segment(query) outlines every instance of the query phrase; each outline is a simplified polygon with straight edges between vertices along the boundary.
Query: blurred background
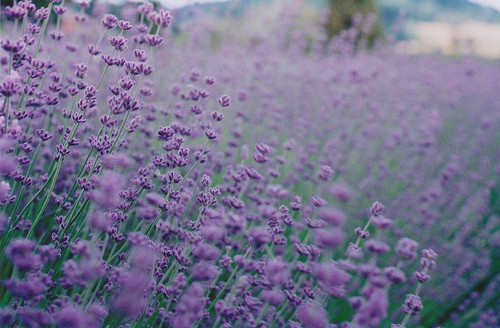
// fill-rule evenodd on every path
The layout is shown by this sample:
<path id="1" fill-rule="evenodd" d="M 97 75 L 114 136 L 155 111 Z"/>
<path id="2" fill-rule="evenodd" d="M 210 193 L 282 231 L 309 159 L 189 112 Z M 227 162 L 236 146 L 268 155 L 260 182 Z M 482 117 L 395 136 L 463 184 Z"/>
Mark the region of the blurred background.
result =
<path id="1" fill-rule="evenodd" d="M 299 19 L 309 21 L 320 21 L 326 29 L 329 38 L 353 25 L 353 15 L 373 13 L 375 27 L 367 38 L 371 45 L 377 39 L 390 39 L 395 42 L 398 51 L 406 53 L 439 53 L 447 55 L 473 55 L 493 59 L 500 58 L 500 0 L 228 0 L 157 0 L 152 2 L 159 6 L 174 10 L 177 25 L 181 24 L 192 17 L 195 12 L 217 16 L 218 32 L 222 33 L 228 30 L 232 32 L 241 31 L 243 35 L 248 36 L 250 32 L 266 34 L 266 21 L 279 22 L 279 16 L 287 6 L 296 6 L 300 3 L 302 15 Z M 99 7 L 107 6 L 118 14 L 132 0 L 87 0 L 91 2 L 90 10 L 105 10 Z M 38 5 L 46 5 L 47 0 L 33 0 Z M 2 5 L 11 4 L 13 0 L 1 0 Z"/>
<path id="2" fill-rule="evenodd" d="M 377 13 L 377 26 L 371 38 L 385 37 L 390 36 L 396 38 L 396 45 L 399 51 L 411 53 L 442 53 L 448 55 L 475 55 L 490 58 L 500 58 L 500 0 L 306 0 L 303 11 L 305 19 L 321 19 L 322 10 L 330 7 L 331 17 L 323 18 L 330 37 L 352 24 L 352 18 L 355 13 Z M 292 5 L 293 1 L 279 0 L 234 0 L 230 1 L 218 0 L 160 0 L 161 5 L 170 8 L 175 8 L 184 13 L 194 10 L 201 10 L 220 14 L 229 12 L 233 16 L 247 21 L 246 28 L 262 29 L 260 22 L 263 16 L 269 19 L 271 15 L 279 15 L 284 7 Z M 122 0 L 108 0 L 112 4 L 119 5 Z M 255 10 L 259 10 L 259 15 L 255 15 Z M 223 27 L 225 22 L 220 22 Z"/>
<path id="3" fill-rule="evenodd" d="M 403 52 L 418 53 L 430 53 L 437 52 L 449 55 L 475 55 L 492 58 L 500 58 L 500 0 L 308 0 L 306 12 L 313 19 L 315 13 L 320 16 L 322 8 L 330 8 L 332 13 L 326 26 L 331 36 L 352 24 L 352 15 L 356 13 L 368 13 L 375 12 L 378 16 L 378 27 L 376 31 L 381 37 L 389 34 L 396 37 L 398 49 Z M 183 11 L 193 7 L 212 9 L 234 6 L 235 13 L 239 14 L 235 1 L 206 1 L 178 0 L 161 0 L 166 7 L 180 7 L 184 6 Z M 239 5 L 241 9 L 258 6 L 264 6 L 267 14 L 271 14 L 273 7 L 275 15 L 279 15 L 281 7 L 290 5 L 290 1 L 276 0 L 240 0 Z M 254 19 L 254 25 L 257 29 L 261 25 Z"/>

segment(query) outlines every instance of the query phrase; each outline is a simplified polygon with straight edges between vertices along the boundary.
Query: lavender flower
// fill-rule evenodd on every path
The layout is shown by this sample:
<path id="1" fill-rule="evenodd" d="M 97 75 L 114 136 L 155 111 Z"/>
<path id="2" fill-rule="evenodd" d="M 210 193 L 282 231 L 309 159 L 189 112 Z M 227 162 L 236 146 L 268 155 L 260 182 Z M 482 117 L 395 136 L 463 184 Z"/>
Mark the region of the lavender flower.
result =
<path id="1" fill-rule="evenodd" d="M 217 28 L 227 15 L 195 12 L 165 10 L 155 3 L 125 4 L 110 8 L 101 3 L 80 2 L 76 8 L 55 0 L 38 9 L 32 2 L 24 0 L 1 6 L 0 57 L 0 246 L 1 326 L 46 327 L 332 327 L 377 327 L 395 320 L 394 327 L 433 326 L 496 327 L 497 256 L 499 217 L 499 138 L 498 66 L 469 56 L 452 60 L 442 56 L 407 55 L 393 51 L 389 28 L 385 39 L 373 42 L 370 36 L 378 21 L 374 14 L 353 14 L 349 29 L 333 35 L 324 30 L 337 12 L 304 7 L 299 1 L 279 12 L 279 24 L 266 16 L 259 17 L 269 33 L 257 35 L 242 23 L 223 31 Z M 317 19 L 300 19 L 304 12 L 317 11 Z"/>

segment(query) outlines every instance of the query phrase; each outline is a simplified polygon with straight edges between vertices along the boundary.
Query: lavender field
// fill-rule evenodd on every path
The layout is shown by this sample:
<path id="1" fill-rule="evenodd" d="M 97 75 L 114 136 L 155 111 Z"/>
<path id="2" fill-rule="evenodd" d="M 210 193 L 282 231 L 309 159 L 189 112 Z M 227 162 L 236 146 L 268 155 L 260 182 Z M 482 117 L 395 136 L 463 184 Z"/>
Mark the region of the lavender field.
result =
<path id="1" fill-rule="evenodd" d="M 371 32 L 374 16 L 357 16 L 353 26 L 328 40 L 321 22 L 300 21 L 301 6 L 290 6 L 275 20 L 265 21 L 266 34 L 252 35 L 235 28 L 217 32 L 220 18 L 198 13 L 188 18 L 147 3 L 132 4 L 111 12 L 82 1 L 80 5 L 55 1 L 42 8 L 27 0 L 0 9 L 0 327 L 67 328 L 106 327 L 225 327 L 356 328 L 385 327 L 500 328 L 500 62 L 478 58 L 402 54 L 395 51 L 389 36 L 370 47 L 363 37 Z"/>

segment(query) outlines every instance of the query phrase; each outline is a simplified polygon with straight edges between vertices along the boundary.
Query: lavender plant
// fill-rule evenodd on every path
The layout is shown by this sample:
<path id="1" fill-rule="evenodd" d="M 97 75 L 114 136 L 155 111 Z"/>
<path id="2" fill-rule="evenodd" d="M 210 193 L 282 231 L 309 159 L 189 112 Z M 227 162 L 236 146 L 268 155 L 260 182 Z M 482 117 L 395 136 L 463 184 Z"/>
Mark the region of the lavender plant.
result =
<path id="1" fill-rule="evenodd" d="M 100 4 L 51 2 L 41 9 L 26 0 L 1 8 L 0 125 L 0 327 L 306 327 L 498 327 L 499 233 L 500 113 L 496 87 L 499 65 L 471 58 L 453 60 L 436 56 L 398 55 L 388 43 L 365 52 L 359 41 L 375 23 L 373 15 L 357 17 L 353 26 L 329 42 L 320 24 L 298 25 L 302 8 L 296 0 L 281 16 L 280 24 L 266 23 L 270 30 L 265 37 L 247 32 L 245 40 L 234 30 L 221 33 L 222 42 L 214 42 L 218 22 L 202 12 L 189 19 L 147 3 L 124 6 L 118 16 L 105 12 Z M 178 17 L 177 36 L 171 31 L 172 17 Z"/>

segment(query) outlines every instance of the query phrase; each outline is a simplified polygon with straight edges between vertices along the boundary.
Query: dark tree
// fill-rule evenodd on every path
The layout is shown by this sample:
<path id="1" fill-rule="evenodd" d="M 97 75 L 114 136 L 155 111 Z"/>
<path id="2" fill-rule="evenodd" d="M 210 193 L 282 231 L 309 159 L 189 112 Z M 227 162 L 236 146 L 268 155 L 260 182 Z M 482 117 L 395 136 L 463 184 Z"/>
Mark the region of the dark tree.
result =
<path id="1" fill-rule="evenodd" d="M 364 34 L 360 37 L 368 40 L 369 44 L 373 44 L 376 39 L 383 36 L 382 28 L 378 19 L 378 10 L 374 0 L 329 0 L 330 16 L 326 26 L 327 31 L 330 38 L 336 35 L 341 31 L 352 27 L 354 23 L 354 17 L 356 14 L 360 14 L 366 17 L 368 14 L 376 14 L 377 20 L 369 33 Z"/>

